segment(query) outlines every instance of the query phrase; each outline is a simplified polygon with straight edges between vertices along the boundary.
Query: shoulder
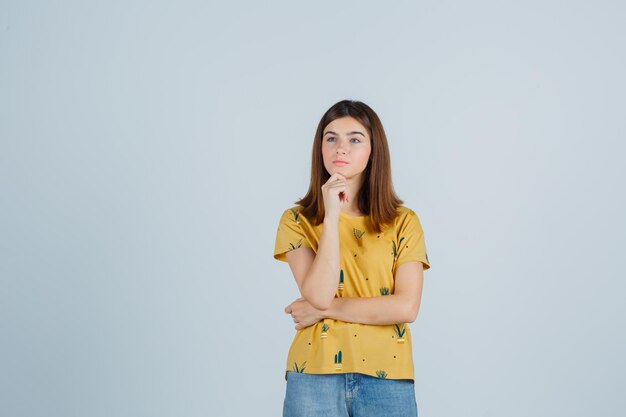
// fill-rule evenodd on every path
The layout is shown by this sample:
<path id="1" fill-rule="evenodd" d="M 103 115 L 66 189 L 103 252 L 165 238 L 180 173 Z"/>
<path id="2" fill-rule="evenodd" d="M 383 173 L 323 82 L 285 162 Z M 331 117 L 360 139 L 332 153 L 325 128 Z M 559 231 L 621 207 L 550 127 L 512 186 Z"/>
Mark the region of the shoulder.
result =
<path id="1" fill-rule="evenodd" d="M 409 207 L 403 206 L 399 206 L 397 211 L 398 213 L 395 223 L 395 227 L 398 229 L 402 229 L 414 227 L 421 228 L 421 223 L 419 217 L 415 211 Z"/>
<path id="2" fill-rule="evenodd" d="M 302 211 L 303 207 L 299 205 L 295 205 L 287 208 L 283 211 L 283 215 L 294 216 L 296 217 L 299 216 L 301 211 Z"/>
<path id="3" fill-rule="evenodd" d="M 398 207 L 397 212 L 397 217 L 396 219 L 400 221 L 404 221 L 405 219 L 413 217 L 417 217 L 417 215 L 414 210 L 408 207 L 402 205 Z"/>
<path id="4" fill-rule="evenodd" d="M 282 212 L 281 217 L 281 221 L 285 222 L 292 221 L 298 224 L 304 219 L 303 215 L 300 213 L 303 207 L 299 205 L 295 205 L 287 208 Z"/>

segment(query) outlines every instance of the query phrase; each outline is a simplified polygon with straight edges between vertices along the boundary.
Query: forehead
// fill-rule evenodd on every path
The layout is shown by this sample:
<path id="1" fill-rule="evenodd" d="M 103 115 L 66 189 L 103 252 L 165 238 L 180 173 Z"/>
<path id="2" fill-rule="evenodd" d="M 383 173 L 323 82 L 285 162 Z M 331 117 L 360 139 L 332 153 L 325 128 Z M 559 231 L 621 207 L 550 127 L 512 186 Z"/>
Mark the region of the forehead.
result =
<path id="1" fill-rule="evenodd" d="M 350 132 L 354 131 L 358 131 L 362 132 L 365 136 L 369 136 L 366 128 L 359 122 L 355 119 L 351 117 L 347 116 L 347 117 L 338 118 L 329 123 L 325 128 L 323 132 L 324 134 L 328 131 L 333 131 L 340 135 L 344 135 Z"/>

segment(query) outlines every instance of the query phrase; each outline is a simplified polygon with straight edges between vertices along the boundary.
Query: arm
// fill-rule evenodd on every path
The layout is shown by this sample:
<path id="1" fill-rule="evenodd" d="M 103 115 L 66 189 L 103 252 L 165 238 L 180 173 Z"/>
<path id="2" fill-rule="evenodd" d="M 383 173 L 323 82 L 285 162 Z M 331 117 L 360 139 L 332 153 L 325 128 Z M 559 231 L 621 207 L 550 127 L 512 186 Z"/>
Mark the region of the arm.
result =
<path id="1" fill-rule="evenodd" d="M 295 277 L 302 296 L 314 307 L 320 310 L 325 310 L 329 308 L 337 290 L 340 268 L 339 245 L 338 216 L 326 216 L 324 222 L 316 255 L 310 248 L 301 248 L 287 252 L 286 256 Z"/>
<path id="2" fill-rule="evenodd" d="M 394 294 L 393 295 L 370 297 L 342 297 L 334 298 L 329 308 L 321 312 L 323 318 L 330 318 L 347 322 L 377 325 L 384 325 L 408 322 L 408 317 L 406 303 L 404 299 Z"/>
<path id="3" fill-rule="evenodd" d="M 407 262 L 398 266 L 396 273 L 394 294 L 385 296 L 367 297 L 346 297 L 334 298 L 329 308 L 321 312 L 322 318 L 330 318 L 343 321 L 357 323 L 379 325 L 414 322 L 418 314 L 421 298 L 423 279 L 423 264 L 419 262 Z"/>

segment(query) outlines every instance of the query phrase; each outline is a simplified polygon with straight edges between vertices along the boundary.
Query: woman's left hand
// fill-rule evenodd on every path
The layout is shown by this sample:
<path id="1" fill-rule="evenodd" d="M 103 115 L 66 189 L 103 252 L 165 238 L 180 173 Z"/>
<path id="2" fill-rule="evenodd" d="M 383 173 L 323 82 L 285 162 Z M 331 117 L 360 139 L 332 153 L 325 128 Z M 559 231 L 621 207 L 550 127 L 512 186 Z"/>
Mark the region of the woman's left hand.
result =
<path id="1" fill-rule="evenodd" d="M 301 297 L 290 304 L 283 310 L 288 314 L 290 313 L 296 324 L 295 329 L 298 330 L 307 327 L 316 323 L 324 318 L 322 312 L 311 305 L 308 301 Z"/>

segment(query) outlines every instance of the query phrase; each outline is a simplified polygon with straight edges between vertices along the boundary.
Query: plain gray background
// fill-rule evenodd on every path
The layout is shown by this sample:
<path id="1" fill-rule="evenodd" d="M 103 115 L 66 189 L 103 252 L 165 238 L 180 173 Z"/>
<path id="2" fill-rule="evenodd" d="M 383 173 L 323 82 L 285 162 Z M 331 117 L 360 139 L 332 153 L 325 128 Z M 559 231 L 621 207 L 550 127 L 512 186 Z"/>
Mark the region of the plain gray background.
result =
<path id="1" fill-rule="evenodd" d="M 295 330 L 283 308 L 300 295 L 288 266 L 271 258 L 279 215 L 307 191 L 313 135 L 324 110 L 343 98 L 362 100 L 378 113 L 388 134 L 396 192 L 421 218 L 432 268 L 426 272 L 421 310 L 412 325 L 419 416 L 610 416 L 623 414 L 626 403 L 624 272 L 625 49 L 625 3 L 616 1 L 326 2 L 1 1 L 0 10 L 0 416 L 278 416 L 283 411 L 285 359 Z"/>

